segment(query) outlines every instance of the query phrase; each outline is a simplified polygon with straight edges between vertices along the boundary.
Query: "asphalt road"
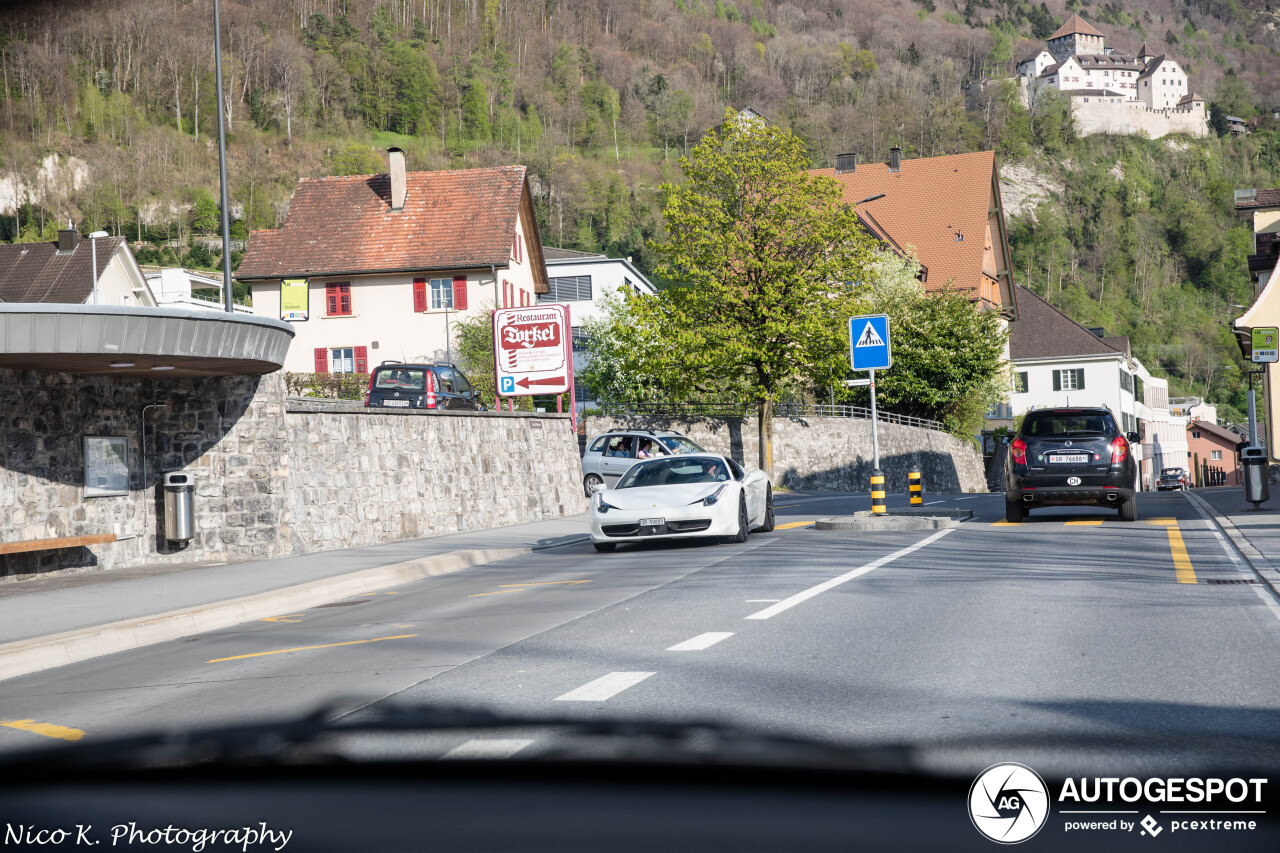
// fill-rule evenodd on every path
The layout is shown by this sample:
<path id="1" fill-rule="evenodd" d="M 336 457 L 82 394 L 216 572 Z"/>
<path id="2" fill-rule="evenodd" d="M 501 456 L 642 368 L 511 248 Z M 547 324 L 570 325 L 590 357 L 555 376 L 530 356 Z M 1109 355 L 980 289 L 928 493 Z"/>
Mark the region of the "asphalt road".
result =
<path id="1" fill-rule="evenodd" d="M 1180 746 L 1204 736 L 1280 740 L 1280 605 L 1225 550 L 1218 534 L 1180 493 L 1142 495 L 1137 524 L 1120 523 L 1113 511 L 1062 508 L 1036 511 L 1024 525 L 1006 525 L 1000 495 L 927 496 L 926 501 L 974 510 L 978 517 L 949 532 L 820 533 L 807 524 L 815 518 L 866 508 L 867 496 L 799 496 L 777 495 L 779 529 L 739 545 L 657 543 L 598 555 L 588 544 L 562 547 L 310 610 L 0 682 L 0 752 L 71 738 L 96 739 L 124 733 L 302 714 L 335 699 L 347 710 L 381 702 L 462 704 L 530 714 L 725 720 L 769 731 L 857 743 L 966 742 L 1023 738 L 1029 741 L 1115 736 Z M 509 738 L 493 748 L 538 750 L 537 737 Z M 444 737 L 438 750 L 485 748 Z"/>

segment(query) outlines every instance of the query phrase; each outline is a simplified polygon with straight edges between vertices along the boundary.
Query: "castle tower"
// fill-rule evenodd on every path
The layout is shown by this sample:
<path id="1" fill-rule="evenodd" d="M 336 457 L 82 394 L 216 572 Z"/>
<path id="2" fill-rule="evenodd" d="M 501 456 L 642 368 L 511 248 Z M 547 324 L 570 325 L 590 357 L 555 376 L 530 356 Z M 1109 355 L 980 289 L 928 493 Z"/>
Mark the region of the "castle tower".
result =
<path id="1" fill-rule="evenodd" d="M 1137 58 L 1144 68 L 1154 57 L 1145 41 L 1141 45 Z"/>
<path id="2" fill-rule="evenodd" d="M 1080 54 L 1103 54 L 1105 47 L 1105 36 L 1078 16 L 1073 14 L 1048 40 L 1048 49 L 1057 62 L 1061 62 L 1070 56 Z"/>

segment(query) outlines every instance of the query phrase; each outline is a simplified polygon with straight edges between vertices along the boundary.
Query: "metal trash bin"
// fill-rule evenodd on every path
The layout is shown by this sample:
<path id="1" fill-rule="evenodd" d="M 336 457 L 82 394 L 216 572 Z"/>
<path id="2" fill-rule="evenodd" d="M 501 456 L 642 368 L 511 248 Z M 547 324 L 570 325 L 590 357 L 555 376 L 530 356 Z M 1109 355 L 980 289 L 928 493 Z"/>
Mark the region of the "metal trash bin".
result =
<path id="1" fill-rule="evenodd" d="M 1269 499 L 1269 467 L 1266 447 L 1259 445 L 1250 445 L 1241 449 L 1240 453 L 1243 468 L 1245 500 L 1257 505 Z"/>
<path id="2" fill-rule="evenodd" d="M 165 535 L 167 540 L 184 542 L 192 539 L 194 535 L 194 516 L 193 503 L 194 481 L 190 474 L 182 472 L 172 472 L 164 475 L 163 487 L 164 491 Z"/>

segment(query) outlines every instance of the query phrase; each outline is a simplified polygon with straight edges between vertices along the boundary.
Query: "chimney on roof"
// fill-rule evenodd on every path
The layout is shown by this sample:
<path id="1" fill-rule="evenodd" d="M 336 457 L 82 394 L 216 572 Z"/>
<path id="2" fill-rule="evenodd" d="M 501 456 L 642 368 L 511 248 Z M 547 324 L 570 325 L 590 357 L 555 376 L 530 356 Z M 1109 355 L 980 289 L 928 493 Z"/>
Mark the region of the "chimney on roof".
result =
<path id="1" fill-rule="evenodd" d="M 835 174 L 841 174 L 856 171 L 857 157 L 857 153 L 847 153 L 843 154 L 837 154 L 835 162 Z"/>
<path id="2" fill-rule="evenodd" d="M 58 252 L 62 252 L 69 253 L 75 250 L 79 241 L 79 233 L 73 228 L 58 230 Z"/>
<path id="3" fill-rule="evenodd" d="M 391 188 L 391 210 L 396 211 L 402 210 L 406 199 L 407 187 L 405 156 L 403 150 L 392 146 L 388 149 L 389 159 L 389 169 Z"/>
<path id="4" fill-rule="evenodd" d="M 890 172 L 896 172 L 900 171 L 901 165 L 901 147 L 894 146 L 890 150 L 889 160 L 888 164 Z"/>

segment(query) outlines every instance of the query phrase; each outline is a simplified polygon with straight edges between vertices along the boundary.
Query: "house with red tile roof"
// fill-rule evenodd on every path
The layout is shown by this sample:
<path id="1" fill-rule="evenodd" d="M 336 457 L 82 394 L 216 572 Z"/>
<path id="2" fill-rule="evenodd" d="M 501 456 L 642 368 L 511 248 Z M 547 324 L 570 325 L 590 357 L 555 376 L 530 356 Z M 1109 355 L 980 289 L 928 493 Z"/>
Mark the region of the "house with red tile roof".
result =
<path id="1" fill-rule="evenodd" d="M 483 310 L 533 305 L 549 285 L 525 166 L 407 173 L 403 151 L 389 149 L 389 173 L 300 180 L 284 223 L 279 229 L 254 232 L 235 278 L 250 284 L 255 312 L 292 322 L 296 335 L 284 368 L 292 372 L 366 372 L 384 361 L 450 360 L 454 324 Z"/>
<path id="2" fill-rule="evenodd" d="M 836 168 L 813 170 L 812 174 L 832 177 L 840 184 L 844 201 L 855 204 L 860 221 L 869 232 L 896 252 L 913 254 L 925 268 L 924 285 L 929 292 L 948 287 L 967 293 L 979 305 L 1013 319 L 1017 314 L 1016 297 L 996 160 L 992 151 L 902 161 L 900 149 L 894 148 L 887 162 L 858 163 L 853 155 L 839 155 Z"/>

